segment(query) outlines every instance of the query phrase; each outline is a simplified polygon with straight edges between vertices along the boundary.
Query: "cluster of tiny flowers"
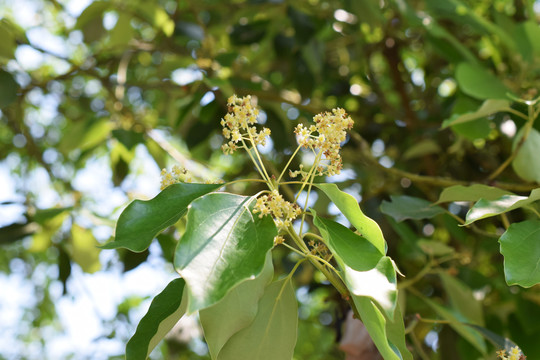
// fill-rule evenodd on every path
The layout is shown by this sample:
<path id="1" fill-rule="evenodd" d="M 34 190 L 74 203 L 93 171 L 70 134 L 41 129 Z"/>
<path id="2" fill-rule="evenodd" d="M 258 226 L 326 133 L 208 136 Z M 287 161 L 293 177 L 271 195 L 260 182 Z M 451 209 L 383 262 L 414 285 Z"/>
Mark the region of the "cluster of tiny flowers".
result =
<path id="1" fill-rule="evenodd" d="M 322 151 L 323 155 L 322 159 L 327 161 L 326 172 L 323 166 L 318 166 L 317 171 L 317 175 L 321 175 L 325 174 L 329 176 L 339 174 L 342 168 L 342 160 L 339 151 L 341 148 L 341 144 L 346 138 L 346 130 L 352 129 L 354 123 L 344 110 L 340 108 L 332 109 L 332 113 L 327 112 L 316 115 L 313 120 L 316 123 L 308 128 L 300 124 L 295 128 L 295 132 L 298 138 L 299 144 L 306 148 Z"/>
<path id="2" fill-rule="evenodd" d="M 255 126 L 251 126 L 257 123 L 258 109 L 251 104 L 251 96 L 238 98 L 235 94 L 228 99 L 228 112 L 221 121 L 223 129 L 223 135 L 229 142 L 221 147 L 225 154 L 231 154 L 239 148 L 238 143 L 244 140 L 250 141 L 253 146 L 266 144 L 266 139 L 270 134 L 270 129 L 264 128 L 258 133 Z"/>
<path id="3" fill-rule="evenodd" d="M 285 238 L 282 236 L 279 235 L 274 237 L 274 245 L 279 245 L 285 242 Z"/>
<path id="4" fill-rule="evenodd" d="M 497 351 L 497 353 L 498 357 L 502 360 L 526 360 L 526 355 L 522 354 L 519 348 L 519 347 L 516 346 L 511 348 L 510 353 L 511 354 L 507 355 L 505 350 L 504 349 Z"/>
<path id="5" fill-rule="evenodd" d="M 320 242 L 316 242 L 313 240 L 309 240 L 308 244 L 311 248 L 311 253 L 314 255 L 318 255 L 322 256 L 324 260 L 328 261 L 330 260 L 332 256 L 328 249 L 326 245 Z"/>
<path id="6" fill-rule="evenodd" d="M 302 209 L 297 204 L 289 202 L 283 199 L 282 195 L 277 190 L 273 190 L 271 194 L 262 196 L 258 198 L 253 211 L 255 213 L 260 213 L 259 217 L 261 218 L 266 215 L 272 215 L 277 226 L 281 228 L 285 228 L 292 224 L 293 220 L 302 213 Z"/>
<path id="7" fill-rule="evenodd" d="M 179 167 L 175 165 L 169 173 L 166 169 L 162 169 L 161 174 L 161 191 L 170 185 L 183 182 L 184 183 L 190 183 L 194 181 L 192 176 L 187 169 Z M 209 180 L 205 180 L 204 183 L 209 184 L 220 184 L 225 182 L 221 179 L 213 181 Z"/>
<path id="8" fill-rule="evenodd" d="M 175 165 L 169 173 L 166 169 L 162 169 L 161 174 L 161 190 L 165 189 L 168 186 L 177 183 L 182 182 L 191 183 L 193 180 L 190 173 L 184 168 L 181 168 Z"/>

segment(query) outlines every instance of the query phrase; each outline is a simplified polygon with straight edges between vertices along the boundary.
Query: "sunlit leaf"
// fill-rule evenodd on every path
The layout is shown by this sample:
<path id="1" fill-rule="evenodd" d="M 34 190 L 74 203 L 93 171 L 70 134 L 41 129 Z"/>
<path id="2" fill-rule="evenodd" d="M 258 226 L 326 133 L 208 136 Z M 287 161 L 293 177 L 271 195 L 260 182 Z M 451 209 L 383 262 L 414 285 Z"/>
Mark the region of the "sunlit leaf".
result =
<path id="1" fill-rule="evenodd" d="M 318 188 L 323 191 L 338 208 L 342 213 L 360 233 L 363 237 L 373 244 L 381 253 L 386 254 L 386 243 L 379 225 L 373 220 L 365 215 L 360 208 L 359 204 L 353 196 L 342 191 L 334 184 L 313 184 Z"/>
<path id="2" fill-rule="evenodd" d="M 456 79 L 462 91 L 469 96 L 479 99 L 507 99 L 506 93 L 510 91 L 499 79 L 485 68 L 479 65 L 470 63 L 460 63 L 456 68 Z"/>
<path id="3" fill-rule="evenodd" d="M 262 297 L 259 302 L 256 316 L 250 325 L 232 336 L 220 352 L 217 360 L 233 360 L 242 359 L 265 360 L 288 360 L 292 359 L 297 337 L 298 317 L 298 308 L 294 290 L 291 279 L 287 277 L 271 284 L 266 288 Z"/>
<path id="4" fill-rule="evenodd" d="M 442 125 L 442 129 L 452 126 L 465 123 L 483 118 L 490 115 L 510 109 L 510 101 L 506 100 L 494 99 L 489 99 L 485 101 L 477 111 L 464 114 L 445 120 Z"/>
<path id="5" fill-rule="evenodd" d="M 146 360 L 152 351 L 172 328 L 184 314 L 187 306 L 187 299 L 183 294 L 185 283 L 183 279 L 179 278 L 170 282 L 164 290 L 154 298 L 147 313 L 140 321 L 136 331 L 129 341 L 126 346 L 126 360 Z"/>
<path id="6" fill-rule="evenodd" d="M 441 207 L 432 205 L 429 201 L 423 199 L 404 195 L 399 196 L 390 196 L 392 202 L 383 201 L 380 207 L 382 212 L 392 217 L 399 222 L 408 219 L 425 219 L 434 217 L 445 212 L 445 210 Z"/>
<path id="7" fill-rule="evenodd" d="M 533 128 L 519 150 L 512 162 L 512 167 L 518 176 L 527 181 L 540 183 L 540 156 L 538 156 L 540 147 L 540 132 Z M 525 130 L 523 127 L 514 138 L 513 149 L 515 149 L 518 143 L 522 140 Z"/>
<path id="8" fill-rule="evenodd" d="M 540 220 L 530 220 L 517 223 L 513 223 L 499 239 L 501 253 L 504 257 L 504 270 L 506 281 L 509 285 L 519 285 L 527 288 L 540 283 Z"/>
<path id="9" fill-rule="evenodd" d="M 244 281 L 234 288 L 220 301 L 216 304 L 208 308 L 201 310 L 199 314 L 209 351 L 213 359 L 217 358 L 220 351 L 229 339 L 236 333 L 250 324 L 257 314 L 259 301 L 264 292 L 265 288 L 273 278 L 273 269 L 271 252 L 268 252 L 263 270 L 255 279 Z"/>
<path id="10" fill-rule="evenodd" d="M 169 186 L 152 199 L 147 201 L 139 200 L 135 200 L 123 211 L 118 220 L 116 228 L 115 240 L 103 246 L 104 249 L 110 249 L 124 247 L 136 252 L 140 252 L 146 249 L 157 235 L 166 228 L 176 223 L 185 213 L 189 204 L 199 197 L 217 189 L 223 185 L 217 184 L 177 183 Z"/>
<path id="11" fill-rule="evenodd" d="M 498 215 L 523 207 L 527 206 L 536 201 L 540 200 L 540 188 L 533 190 L 528 197 L 515 195 L 504 195 L 495 200 L 489 201 L 481 198 L 467 213 L 465 225 L 468 225 L 478 220 Z"/>
<path id="12" fill-rule="evenodd" d="M 481 184 L 473 184 L 475 185 L 468 186 L 456 185 L 443 189 L 436 204 L 447 202 L 464 201 L 477 201 L 481 199 L 490 200 L 495 200 L 504 195 L 513 195 L 511 192 L 498 188 Z"/>
<path id="13" fill-rule="evenodd" d="M 252 213 L 254 198 L 225 193 L 214 193 L 201 197 L 193 202 L 188 212 L 186 230 L 178 244 L 175 255 L 174 264 L 176 269 L 185 280 L 188 286 L 189 302 L 188 313 L 206 308 L 218 302 L 235 286 L 245 280 L 254 278 L 260 274 L 263 269 L 267 252 L 273 245 L 273 240 L 277 233 L 276 227 L 272 219 L 268 216 L 260 218 Z"/>
<path id="14" fill-rule="evenodd" d="M 70 248 L 71 258 L 81 267 L 84 272 L 93 273 L 101 269 L 101 264 L 99 260 L 99 254 L 101 250 L 98 248 L 98 244 L 90 229 L 86 229 L 75 224 L 72 227 L 71 233 L 72 237 L 72 242 Z"/>

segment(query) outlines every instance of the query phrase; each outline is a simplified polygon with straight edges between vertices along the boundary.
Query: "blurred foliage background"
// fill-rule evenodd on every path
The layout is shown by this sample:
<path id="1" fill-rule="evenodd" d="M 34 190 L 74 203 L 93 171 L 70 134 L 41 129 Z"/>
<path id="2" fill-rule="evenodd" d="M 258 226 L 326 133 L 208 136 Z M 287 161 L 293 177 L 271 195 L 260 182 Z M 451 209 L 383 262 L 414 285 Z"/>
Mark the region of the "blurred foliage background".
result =
<path id="1" fill-rule="evenodd" d="M 263 149 L 268 167 L 278 174 L 297 143 L 292 130 L 298 122 L 309 123 L 314 114 L 340 106 L 356 120 L 353 132 L 343 149 L 344 172 L 329 180 L 356 197 L 365 213 L 379 222 L 389 244 L 389 252 L 407 279 L 415 279 L 414 286 L 401 292 L 406 326 L 410 326 L 407 340 L 419 359 L 495 359 L 494 348 L 473 334 L 438 323 L 418 320 L 415 313 L 428 320 L 442 317 L 436 306 L 442 306 L 463 321 L 473 321 L 521 346 L 530 360 L 540 358 L 540 288 L 507 287 L 497 238 L 504 230 L 504 221 L 498 218 L 480 223 L 475 229 L 460 227 L 454 216 L 465 216 L 469 203 L 447 203 L 448 211 L 429 219 L 398 221 L 381 213 L 379 206 L 392 195 L 411 195 L 434 203 L 444 187 L 477 182 L 524 194 L 536 187 L 509 167 L 494 178 L 489 176 L 512 154 L 512 141 L 525 120 L 506 112 L 441 129 L 443 122 L 478 109 L 486 99 L 508 99 L 507 94 L 528 100 L 536 96 L 540 78 L 540 3 L 530 0 L 367 1 L 325 0 L 197 0 L 93 1 L 65 0 L 1 0 L 0 5 L 0 214 L 0 333 L 0 359 L 123 359 L 123 348 L 152 298 L 174 274 L 171 264 L 174 247 L 184 227 L 182 221 L 159 236 L 149 251 L 138 254 L 122 251 L 101 251 L 95 246 L 111 240 L 117 215 L 132 198 L 152 198 L 159 190 L 159 171 L 178 163 L 202 179 L 236 179 L 256 176 L 247 157 L 222 155 L 220 121 L 230 94 L 252 95 L 262 110 L 260 119 L 272 130 L 272 142 Z M 344 359 L 338 348 L 346 312 L 343 302 L 318 275 L 306 268 L 296 277 L 301 319 L 296 359 Z M 208 359 L 200 332 L 195 322 L 184 325 L 153 353 L 155 359 Z M 311 204 L 318 212 L 346 221 L 315 192 Z M 283 252 L 276 251 L 275 268 L 289 269 L 292 263 Z M 251 195 L 260 189 L 258 183 L 242 184 L 232 190 Z M 510 222 L 528 218 L 522 210 L 508 214 Z M 517 102 L 512 109 L 526 113 L 526 106 Z"/>

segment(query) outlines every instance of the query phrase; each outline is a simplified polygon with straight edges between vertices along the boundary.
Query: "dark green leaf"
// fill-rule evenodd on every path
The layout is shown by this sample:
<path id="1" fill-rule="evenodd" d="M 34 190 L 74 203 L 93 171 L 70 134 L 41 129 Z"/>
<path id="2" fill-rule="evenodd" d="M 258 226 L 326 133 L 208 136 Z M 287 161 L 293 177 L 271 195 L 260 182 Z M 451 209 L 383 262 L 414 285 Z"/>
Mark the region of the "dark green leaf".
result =
<path id="1" fill-rule="evenodd" d="M 429 201 L 419 198 L 403 195 L 401 196 L 391 196 L 391 202 L 383 201 L 380 208 L 382 212 L 392 217 L 398 222 L 407 219 L 422 219 L 431 218 L 437 215 L 444 213 L 444 209 L 438 206 L 433 206 Z"/>
<path id="2" fill-rule="evenodd" d="M 255 198 L 242 196 L 226 193 L 214 193 L 202 197 L 193 202 L 188 212 L 186 230 L 177 246 L 174 263 L 176 269 L 186 281 L 188 287 L 189 301 L 188 313 L 206 308 L 220 301 L 234 286 L 247 279 L 253 278 L 259 275 L 263 269 L 267 251 L 273 247 L 273 239 L 277 234 L 277 229 L 272 219 L 268 216 L 261 218 L 252 214 L 252 209 Z"/>
<path id="3" fill-rule="evenodd" d="M 2 70 L 0 70 L 0 109 L 8 106 L 14 102 L 17 98 L 18 84 L 10 73 Z"/>
<path id="4" fill-rule="evenodd" d="M 523 207 L 527 206 L 536 201 L 540 200 L 540 189 L 535 189 L 531 192 L 529 197 L 514 195 L 504 195 L 495 200 L 489 201 L 481 198 L 468 212 L 466 216 L 466 221 L 464 225 L 468 225 L 478 220 L 498 215 Z"/>
<path id="5" fill-rule="evenodd" d="M 477 201 L 482 198 L 486 200 L 495 200 L 504 195 L 513 195 L 511 192 L 498 188 L 480 184 L 473 184 L 475 185 L 468 186 L 456 185 L 443 189 L 436 204 L 447 202 L 464 201 Z"/>
<path id="6" fill-rule="evenodd" d="M 375 221 L 365 215 L 360 208 L 359 204 L 353 196 L 342 191 L 334 184 L 315 184 L 313 185 L 323 191 L 338 208 L 343 214 L 360 233 L 363 237 L 374 245 L 381 253 L 386 254 L 386 244 L 381 229 Z"/>
<path id="7" fill-rule="evenodd" d="M 540 283 L 540 220 L 530 220 L 522 222 L 513 223 L 499 239 L 501 253 L 504 257 L 504 269 L 506 281 L 509 285 L 519 285 L 527 288 Z"/>
<path id="8" fill-rule="evenodd" d="M 508 88 L 496 77 L 482 66 L 476 64 L 466 63 L 460 63 L 456 69 L 456 79 L 462 91 L 469 96 L 479 99 L 507 99 L 506 93 L 509 92 Z"/>
<path id="9" fill-rule="evenodd" d="M 235 360 L 242 359 L 265 360 L 288 360 L 292 359 L 297 337 L 298 317 L 298 308 L 293 286 L 290 278 L 287 277 L 269 285 L 265 290 L 263 295 L 259 302 L 256 316 L 251 324 L 234 335 L 225 345 L 218 356 L 218 360 Z"/>
<path id="10" fill-rule="evenodd" d="M 244 281 L 234 288 L 220 301 L 216 304 L 208 308 L 201 310 L 199 314 L 202 327 L 204 331 L 206 341 L 212 358 L 216 359 L 220 351 L 227 342 L 234 334 L 248 326 L 253 320 L 257 314 L 259 301 L 268 285 L 271 281 L 274 273 L 273 268 L 271 252 L 268 252 L 263 270 L 255 279 Z"/>
<path id="11" fill-rule="evenodd" d="M 177 183 L 169 186 L 152 199 L 147 201 L 137 200 L 133 201 L 122 213 L 117 221 L 115 240 L 103 246 L 104 249 L 110 249 L 124 247 L 136 252 L 140 252 L 146 249 L 157 235 L 166 228 L 176 223 L 185 213 L 189 204 L 199 197 L 217 189 L 223 185 L 219 184 L 211 184 Z"/>
<path id="12" fill-rule="evenodd" d="M 154 298 L 147 313 L 141 320 L 136 331 L 127 344 L 126 349 L 126 360 L 146 360 L 152 351 L 185 313 L 187 300 L 183 294 L 185 283 L 183 279 L 179 278 L 170 282 L 164 290 Z"/>

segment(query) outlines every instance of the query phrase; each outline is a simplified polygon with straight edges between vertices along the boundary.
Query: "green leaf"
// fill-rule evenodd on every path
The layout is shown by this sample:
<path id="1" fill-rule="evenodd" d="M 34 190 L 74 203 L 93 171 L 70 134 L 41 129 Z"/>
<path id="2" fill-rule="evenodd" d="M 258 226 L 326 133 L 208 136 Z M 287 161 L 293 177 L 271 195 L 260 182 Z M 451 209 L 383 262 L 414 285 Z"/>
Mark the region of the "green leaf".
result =
<path id="1" fill-rule="evenodd" d="M 390 196 L 392 202 L 383 201 L 380 208 L 382 212 L 392 217 L 399 222 L 408 219 L 422 219 L 431 218 L 437 215 L 444 213 L 444 209 L 438 206 L 433 206 L 429 201 L 419 198 L 403 195 L 401 196 Z"/>
<path id="2" fill-rule="evenodd" d="M 220 351 L 230 338 L 236 333 L 246 327 L 252 322 L 256 315 L 258 310 L 258 303 L 263 294 L 266 287 L 271 281 L 274 273 L 271 254 L 270 250 L 266 256 L 265 265 L 262 272 L 255 279 L 244 281 L 234 288 L 220 301 L 216 304 L 210 307 L 200 311 L 199 316 L 204 332 L 207 345 L 212 359 L 216 359 Z"/>
<path id="3" fill-rule="evenodd" d="M 434 256 L 442 256 L 451 254 L 455 252 L 454 248 L 451 247 L 439 241 L 427 240 L 418 240 L 417 245 L 427 254 Z"/>
<path id="4" fill-rule="evenodd" d="M 235 286 L 244 280 L 256 277 L 260 274 L 264 266 L 266 254 L 273 245 L 273 239 L 277 234 L 277 229 L 272 219 L 268 216 L 260 218 L 251 214 L 255 197 L 247 197 L 226 193 L 212 193 L 194 201 L 188 211 L 186 231 L 179 242 L 175 253 L 174 266 L 179 273 L 185 280 L 188 286 L 189 304 L 188 313 L 206 308 L 218 302 Z"/>
<path id="5" fill-rule="evenodd" d="M 4 108 L 15 102 L 17 98 L 18 84 L 10 73 L 2 70 L 0 70 L 0 109 Z"/>
<path id="6" fill-rule="evenodd" d="M 456 79 L 462 91 L 466 94 L 474 98 L 481 99 L 507 99 L 506 93 L 510 91 L 498 78 L 483 67 L 479 65 L 470 63 L 460 63 L 456 69 Z"/>
<path id="7" fill-rule="evenodd" d="M 409 148 L 407 150 L 403 155 L 403 159 L 408 160 L 420 157 L 431 154 L 435 154 L 440 153 L 441 149 L 439 145 L 435 141 L 431 139 L 426 139 L 419 142 L 413 145 Z"/>
<path id="8" fill-rule="evenodd" d="M 474 298 L 472 290 L 462 282 L 456 278 L 443 271 L 439 271 L 439 275 L 442 281 L 443 286 L 449 298 L 452 308 L 464 316 L 467 321 L 466 322 L 482 326 L 484 325 L 483 311 L 481 303 Z"/>
<path id="9" fill-rule="evenodd" d="M 101 269 L 101 264 L 99 260 L 99 254 L 101 250 L 98 248 L 98 244 L 90 229 L 86 229 L 74 224 L 71 229 L 72 239 L 70 248 L 71 258 L 81 267 L 84 272 L 93 273 Z"/>
<path id="10" fill-rule="evenodd" d="M 219 355 L 218 360 L 236 360 L 240 359 L 265 360 L 288 360 L 292 359 L 297 337 L 298 317 L 298 308 L 293 286 L 290 278 L 287 277 L 269 285 L 265 290 L 263 295 L 259 302 L 257 314 L 251 324 L 234 335 L 225 345 Z"/>
<path id="11" fill-rule="evenodd" d="M 527 206 L 540 199 L 540 187 L 531 191 L 529 197 L 514 195 L 504 195 L 495 200 L 489 201 L 481 198 L 468 212 L 466 216 L 466 221 L 464 225 L 468 225 L 478 220 L 498 215 L 523 207 Z"/>
<path id="12" fill-rule="evenodd" d="M 504 270 L 506 281 L 508 285 L 519 285 L 526 288 L 533 286 L 540 283 L 540 220 L 529 220 L 517 223 L 513 223 L 499 239 L 501 253 L 504 257 Z"/>
<path id="13" fill-rule="evenodd" d="M 373 244 L 381 253 L 386 254 L 386 243 L 382 232 L 378 224 L 373 220 L 365 215 L 360 208 L 359 204 L 353 196 L 342 191 L 334 184 L 315 184 L 313 185 L 323 191 L 338 208 L 342 213 L 361 234 L 363 238 L 364 238 Z"/>
<path id="14" fill-rule="evenodd" d="M 456 185 L 443 189 L 436 204 L 447 202 L 464 201 L 477 201 L 482 198 L 486 200 L 495 200 L 504 195 L 514 195 L 511 192 L 498 188 L 480 184 L 473 184 L 475 185 L 468 186 Z"/>
<path id="15" fill-rule="evenodd" d="M 311 210 L 314 216 L 314 222 L 332 253 L 339 257 L 344 263 L 358 271 L 364 271 L 373 269 L 384 255 L 383 253 L 364 237 L 355 233 L 346 227 L 334 221 L 324 218 L 318 217 L 315 211 Z"/>
<path id="16" fill-rule="evenodd" d="M 116 227 L 116 231 L 115 240 L 103 246 L 104 249 L 110 249 L 122 247 L 129 249 L 136 252 L 141 252 L 148 248 L 151 242 L 161 231 L 177 222 L 185 213 L 189 204 L 199 197 L 217 189 L 223 185 L 219 184 L 211 184 L 177 183 L 169 186 L 152 199 L 146 201 L 136 200 L 129 204 L 119 217 Z"/>
<path id="17" fill-rule="evenodd" d="M 151 2 L 130 2 L 129 5 L 134 8 L 138 15 L 139 15 L 149 23 L 159 29 L 168 37 L 169 37 L 174 33 L 175 25 L 174 21 L 170 17 L 164 9 L 160 7 L 157 3 Z"/>
<path id="18" fill-rule="evenodd" d="M 496 348 L 501 349 L 505 349 L 509 352 L 513 347 L 520 347 L 509 339 L 501 336 L 483 327 L 477 325 L 471 324 L 464 324 L 478 331 L 482 336 L 493 344 Z"/>
<path id="19" fill-rule="evenodd" d="M 512 162 L 512 166 L 517 175 L 524 180 L 532 182 L 540 183 L 540 156 L 538 156 L 540 147 L 540 132 L 533 128 L 519 150 Z M 513 144 L 513 148 L 514 150 L 522 139 L 525 129 L 522 128 L 515 137 Z"/>
<path id="20" fill-rule="evenodd" d="M 153 350 L 184 314 L 186 309 L 187 300 L 183 294 L 185 283 L 183 279 L 179 278 L 170 282 L 164 290 L 154 298 L 147 313 L 141 320 L 134 334 L 126 345 L 126 360 L 145 360 Z"/>
<path id="21" fill-rule="evenodd" d="M 337 222 L 319 217 L 312 209 L 314 216 L 314 222 L 343 273 L 343 279 L 350 292 L 356 296 L 363 296 L 372 298 L 385 312 L 388 317 L 392 318 L 395 309 L 397 297 L 396 278 L 394 266 L 390 258 L 379 251 L 368 241 Z"/>
<path id="22" fill-rule="evenodd" d="M 483 354 L 486 354 L 487 348 L 484 340 L 480 334 L 476 330 L 460 320 L 457 316 L 448 309 L 427 298 L 423 296 L 420 296 L 422 300 L 428 304 L 435 312 L 445 320 L 449 322 L 449 324 L 454 330 Z"/>
<path id="23" fill-rule="evenodd" d="M 480 108 L 476 111 L 464 114 L 445 120 L 442 125 L 442 129 L 452 126 L 465 123 L 483 118 L 490 115 L 494 114 L 498 112 L 507 111 L 510 109 L 510 101 L 506 100 L 494 99 L 489 99 L 484 101 Z"/>
<path id="24" fill-rule="evenodd" d="M 120 13 L 116 24 L 114 28 L 110 31 L 110 37 L 107 46 L 112 49 L 116 52 L 121 52 L 125 49 L 129 42 L 134 36 L 134 30 L 131 25 L 132 15 L 125 13 Z"/>
<path id="25" fill-rule="evenodd" d="M 386 332 L 389 343 L 393 346 L 397 347 L 402 358 L 402 360 L 413 360 L 413 357 L 407 347 L 405 339 L 405 330 L 401 308 L 399 301 L 395 310 L 393 319 L 386 319 Z"/>
<path id="26" fill-rule="evenodd" d="M 370 298 L 354 296 L 353 299 L 354 303 L 365 326 L 371 338 L 382 356 L 386 360 L 393 360 L 412 359 L 412 357 L 405 348 L 403 349 L 404 353 L 402 354 L 399 347 L 389 340 L 390 335 L 387 331 L 387 321 L 383 314 Z M 392 338 L 394 338 L 396 334 L 392 334 Z"/>

